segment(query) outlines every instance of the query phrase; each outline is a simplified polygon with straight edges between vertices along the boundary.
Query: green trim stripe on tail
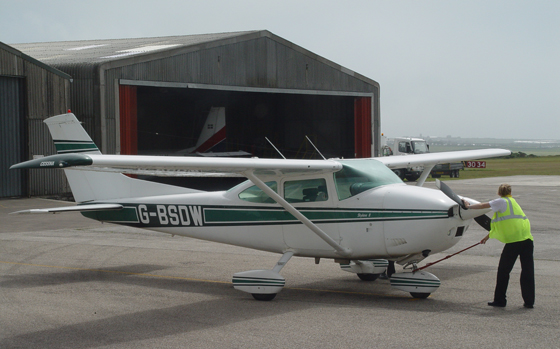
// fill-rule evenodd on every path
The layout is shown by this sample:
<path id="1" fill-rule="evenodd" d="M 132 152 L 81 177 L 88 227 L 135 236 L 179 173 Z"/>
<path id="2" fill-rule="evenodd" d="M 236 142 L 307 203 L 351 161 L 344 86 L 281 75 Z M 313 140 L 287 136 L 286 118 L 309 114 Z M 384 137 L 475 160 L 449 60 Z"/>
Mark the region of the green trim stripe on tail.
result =
<path id="1" fill-rule="evenodd" d="M 95 144 L 91 141 L 83 141 L 61 140 L 54 140 L 55 146 L 58 154 L 71 153 L 88 152 L 93 151 L 97 151 L 99 150 Z"/>

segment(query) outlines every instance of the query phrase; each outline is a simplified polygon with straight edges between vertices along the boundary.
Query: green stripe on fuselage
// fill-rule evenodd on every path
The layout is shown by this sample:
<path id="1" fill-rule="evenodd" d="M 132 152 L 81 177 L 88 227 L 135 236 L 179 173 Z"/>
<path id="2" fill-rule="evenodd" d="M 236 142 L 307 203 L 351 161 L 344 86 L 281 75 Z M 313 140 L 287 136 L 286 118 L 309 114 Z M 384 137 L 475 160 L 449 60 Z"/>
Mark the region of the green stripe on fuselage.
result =
<path id="1" fill-rule="evenodd" d="M 281 208 L 270 208 L 241 206 L 211 206 L 189 205 L 153 204 L 132 204 L 120 203 L 125 207 L 121 210 L 81 212 L 86 217 L 102 221 L 144 227 L 201 226 L 223 226 L 300 224 L 300 221 Z M 315 223 L 348 223 L 366 221 L 442 219 L 449 217 L 447 211 L 437 210 L 386 210 L 348 209 L 308 208 L 299 208 L 302 214 Z"/>
<path id="2" fill-rule="evenodd" d="M 349 210 L 315 209 L 311 210 L 307 209 L 300 209 L 300 212 L 307 218 L 313 221 L 324 222 L 349 222 L 356 221 L 408 219 L 447 218 L 448 216 L 447 211 L 402 211 L 380 210 Z M 282 210 L 265 210 L 254 208 L 245 208 L 241 209 L 231 208 L 204 208 L 205 224 L 233 224 L 246 223 L 250 224 L 267 223 L 277 223 L 298 222 L 298 220 L 289 213 Z"/>
<path id="3" fill-rule="evenodd" d="M 117 223 L 130 224 L 139 223 L 136 207 L 125 207 L 121 210 L 95 211 L 81 212 L 83 216 L 100 221 Z"/>

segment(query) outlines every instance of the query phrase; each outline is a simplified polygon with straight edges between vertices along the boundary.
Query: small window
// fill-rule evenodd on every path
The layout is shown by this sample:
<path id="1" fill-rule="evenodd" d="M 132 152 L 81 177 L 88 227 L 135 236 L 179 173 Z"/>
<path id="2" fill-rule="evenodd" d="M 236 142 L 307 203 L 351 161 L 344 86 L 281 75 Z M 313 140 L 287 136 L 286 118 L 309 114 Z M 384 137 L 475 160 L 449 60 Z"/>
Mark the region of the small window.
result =
<path id="1" fill-rule="evenodd" d="M 275 201 L 259 188 L 255 185 L 254 185 L 242 191 L 239 195 L 239 198 L 242 200 L 257 203 L 275 203 Z M 264 183 L 274 191 L 277 192 L 277 182 L 273 181 Z"/>
<path id="2" fill-rule="evenodd" d="M 328 196 L 326 184 L 326 180 L 322 178 L 319 179 L 300 180 L 294 181 L 288 181 L 284 183 L 284 197 L 286 201 L 290 203 L 328 201 Z"/>

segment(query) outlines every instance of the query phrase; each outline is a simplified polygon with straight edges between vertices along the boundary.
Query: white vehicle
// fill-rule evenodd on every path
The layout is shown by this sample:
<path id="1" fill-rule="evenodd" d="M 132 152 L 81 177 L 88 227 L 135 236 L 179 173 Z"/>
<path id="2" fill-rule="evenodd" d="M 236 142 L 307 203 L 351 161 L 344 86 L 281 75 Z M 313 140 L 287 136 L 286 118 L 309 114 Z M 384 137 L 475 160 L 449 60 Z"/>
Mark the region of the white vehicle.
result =
<path id="1" fill-rule="evenodd" d="M 400 137 L 389 139 L 383 136 L 382 143 L 382 156 L 394 156 L 429 153 L 429 147 L 425 139 L 405 137 Z M 410 181 L 416 181 L 420 176 L 424 170 L 423 166 L 408 166 L 403 168 L 393 169 L 393 171 L 402 179 L 406 179 Z"/>
<path id="2" fill-rule="evenodd" d="M 250 293 L 258 300 L 271 300 L 281 291 L 286 281 L 279 273 L 292 256 L 332 259 L 344 270 L 356 273 L 362 280 L 373 280 L 384 271 L 390 260 L 412 268 L 391 276 L 391 285 L 416 297 L 425 298 L 440 286 L 440 280 L 431 273 L 416 270 L 416 264 L 432 253 L 444 251 L 457 243 L 476 217 L 485 214 L 488 210 L 465 210 L 460 200 L 439 190 L 421 187 L 434 164 L 509 155 L 509 150 L 493 149 L 348 160 L 303 160 L 170 156 L 102 155 L 74 115 L 70 113 L 45 119 L 59 154 L 16 164 L 12 169 L 47 168 L 63 168 L 78 206 L 23 211 L 17 213 L 51 213 L 79 211 L 88 218 L 173 234 L 278 253 L 281 257 L 273 268 L 234 273 L 232 282 L 235 289 Z M 178 176 L 236 174 L 249 179 L 227 191 L 205 192 L 150 182 L 128 177 L 122 173 L 143 175 Z M 405 185 L 390 169 L 419 165 L 426 167 L 416 186 Z"/>

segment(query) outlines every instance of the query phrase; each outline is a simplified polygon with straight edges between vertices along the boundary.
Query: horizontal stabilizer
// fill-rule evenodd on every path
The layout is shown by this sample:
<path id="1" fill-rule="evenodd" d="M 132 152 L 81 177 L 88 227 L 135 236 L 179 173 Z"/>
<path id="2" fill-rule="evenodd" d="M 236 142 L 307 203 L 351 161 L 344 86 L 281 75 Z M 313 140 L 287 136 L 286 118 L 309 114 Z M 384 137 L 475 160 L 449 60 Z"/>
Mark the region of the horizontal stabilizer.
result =
<path id="1" fill-rule="evenodd" d="M 39 214 L 50 213 L 75 212 L 96 211 L 115 210 L 119 210 L 123 208 L 123 206 L 119 204 L 91 204 L 87 205 L 82 205 L 62 207 L 54 208 L 40 209 L 36 209 L 24 210 L 11 213 L 9 214 Z"/>

